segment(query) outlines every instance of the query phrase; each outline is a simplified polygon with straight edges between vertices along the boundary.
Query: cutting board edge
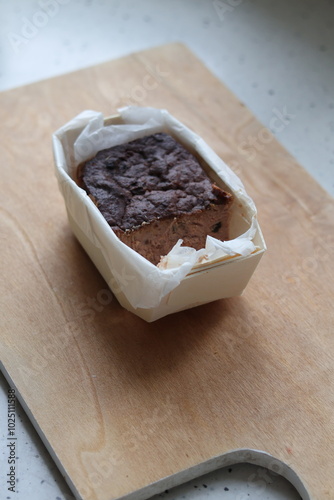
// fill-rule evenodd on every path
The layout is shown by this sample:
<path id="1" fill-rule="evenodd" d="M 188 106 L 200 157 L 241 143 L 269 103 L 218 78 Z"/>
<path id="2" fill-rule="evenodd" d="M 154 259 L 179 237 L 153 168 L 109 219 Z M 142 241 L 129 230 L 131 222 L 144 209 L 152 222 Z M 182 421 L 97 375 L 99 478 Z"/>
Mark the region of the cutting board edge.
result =
<path id="1" fill-rule="evenodd" d="M 292 484 L 303 499 L 304 500 L 313 500 L 303 482 L 296 472 L 289 465 L 265 451 L 246 448 L 240 448 L 217 455 L 183 470 L 177 472 L 169 476 L 164 477 L 155 482 L 149 484 L 144 487 L 116 498 L 110 497 L 110 500 L 146 500 L 154 495 L 159 494 L 168 489 L 179 486 L 189 481 L 224 467 L 230 466 L 242 463 L 246 463 L 266 468 L 271 471 L 280 475 Z M 27 415 L 33 426 L 62 475 L 77 500 L 84 500 L 78 491 L 52 447 L 19 391 L 2 361 L 0 359 L 0 369 L 10 386 L 15 389 L 15 395 Z"/>
<path id="2" fill-rule="evenodd" d="M 2 361 L 0 359 L 0 370 L 4 376 L 11 388 L 15 389 L 15 397 L 19 402 L 33 426 L 37 433 L 57 467 L 61 474 L 64 478 L 71 491 L 77 500 L 84 500 L 81 496 L 78 491 L 54 450 L 45 435 L 38 423 L 29 407 L 22 396 L 14 381 L 11 377 L 9 372 L 6 368 Z"/>
<path id="3" fill-rule="evenodd" d="M 73 75 L 80 72 L 90 71 L 96 67 L 101 67 L 110 64 L 110 62 L 116 62 L 122 59 L 138 55 L 155 50 L 163 49 L 165 47 L 177 46 L 181 47 L 194 55 L 189 47 L 186 43 L 179 41 L 175 41 L 173 42 L 156 44 L 152 46 L 130 52 L 111 59 L 108 59 L 73 69 L 62 73 L 56 74 L 26 83 L 20 84 L 14 87 L 6 88 L 0 91 L 0 96 L 7 93 L 12 93 L 20 91 L 24 88 L 29 88 L 39 84 L 43 85 L 50 81 Z M 209 72 L 210 70 L 202 60 L 197 56 L 195 56 Z M 219 80 L 219 79 L 214 75 Z"/>
<path id="4" fill-rule="evenodd" d="M 316 470 L 314 466 L 314 457 L 312 457 L 313 453 L 312 452 L 309 454 L 309 460 L 311 457 L 310 467 L 308 470 L 308 474 L 304 474 L 304 480 L 305 484 L 308 484 L 310 490 L 312 490 L 312 495 L 313 493 L 314 498 L 318 498 L 318 496 L 319 492 L 323 490 L 324 486 L 322 485 L 324 484 L 326 480 L 324 480 L 321 484 L 321 478 L 317 483 L 317 487 L 313 489 L 312 488 L 311 486 L 312 482 L 309 476 L 308 475 L 312 470 L 312 474 L 317 471 Z M 152 485 L 156 484 L 154 483 L 150 483 L 150 482 L 143 487 L 142 486 L 141 488 L 140 483 L 137 488 L 133 490 L 133 497 L 131 498 L 135 498 L 137 493 L 142 491 L 142 489 L 145 490 Z M 192 461 L 194 462 L 192 463 L 188 463 L 188 465 L 186 465 L 184 470 L 189 471 L 189 467 L 191 470 L 193 466 L 195 467 L 199 467 L 204 464 L 202 462 L 198 464 L 194 465 L 195 461 L 196 463 L 198 462 L 201 455 L 197 455 L 197 459 Z M 266 449 L 271 452 L 275 452 L 276 450 L 270 446 L 270 442 L 269 442 L 267 447 L 265 443 L 265 439 L 261 440 L 262 431 L 260 428 L 260 441 L 261 445 L 263 442 L 263 449 Z M 16 378 L 16 374 L 14 372 L 14 368 L 15 364 L 12 368 L 11 362 L 10 364 L 6 359 L 5 363 L 14 378 L 17 382 L 20 387 L 20 382 L 18 382 Z M 278 440 L 279 447 L 282 443 L 282 436 L 284 436 L 284 432 L 281 432 L 281 428 L 279 432 L 275 435 L 277 436 L 272 436 L 272 434 L 269 435 L 274 438 L 276 437 Z M 21 380 L 21 386 L 22 394 L 24 394 L 26 386 L 26 384 L 25 379 Z M 299 273 L 299 269 L 303 272 L 303 277 L 308 276 L 307 273 L 309 270 L 307 267 L 306 271 L 302 266 L 301 268 L 297 268 Z M 156 483 L 160 483 L 160 487 L 162 487 L 160 480 L 164 480 L 168 478 L 169 476 L 166 478 L 164 474 L 158 477 L 161 478 Z M 33 403 L 34 405 L 34 401 L 32 399 L 28 399 L 28 403 L 29 403 L 31 409 L 33 409 L 34 408 Z M 132 495 L 132 492 L 124 494 L 120 494 L 125 496 L 120 496 L 120 498 L 129 498 L 130 495 Z M 35 427 L 37 431 L 40 435 L 43 441 L 44 442 L 45 442 L 39 430 L 37 423 L 36 423 Z M 59 448 L 57 452 L 58 457 L 62 457 L 63 452 Z M 250 446 L 255 445 L 253 446 L 257 447 L 257 442 L 251 441 Z M 63 467 L 59 466 L 59 463 L 56 456 L 55 460 L 59 468 L 62 470 L 62 468 Z M 59 78 L 56 76 L 52 78 L 45 81 L 43 82 L 50 82 L 50 80 L 54 80 L 54 78 Z M 39 415 L 38 419 L 42 426 L 42 430 L 44 428 L 40 417 Z M 207 454 L 205 458 L 207 459 L 205 460 L 212 460 L 209 458 L 211 454 Z M 80 69 L 73 72 L 71 73 L 75 74 L 81 71 Z M 180 46 L 184 44 L 167 44 L 169 45 L 173 45 Z M 144 51 L 145 53 L 150 51 L 152 49 L 149 49 Z M 203 60 L 202 62 L 199 58 L 198 60 L 203 66 Z M 50 452 L 53 457 L 54 457 L 54 452 L 53 454 L 52 449 Z M 76 485 L 77 483 L 80 487 L 80 482 L 76 480 Z M 282 455 L 282 458 L 285 459 L 287 455 Z M 297 219 L 301 221 L 303 217 L 297 218 Z M 315 180 L 311 178 L 312 179 L 314 183 L 318 183 Z M 50 435 L 49 438 L 52 443 L 52 438 Z M 299 458 L 301 458 L 303 454 L 299 454 Z M 67 470 L 70 470 L 70 468 L 67 464 Z M 36 85 L 36 83 L 31 83 L 32 86 Z M 178 470 L 177 474 L 178 472 L 182 473 L 182 470 Z M 30 416 L 29 410 L 30 411 L 28 407 L 27 414 L 28 412 Z M 332 490 L 332 486 L 329 486 L 330 490 Z M 46 441 L 46 445 L 48 449 L 48 444 Z M 327 490 L 323 492 L 328 494 Z M 8 380 L 11 380 L 10 376 L 8 375 L 9 376 Z M 45 85 L 46 89 L 49 85 Z M 245 443 L 241 442 L 240 444 L 242 445 Z M 212 452 L 211 456 L 215 455 Z M 239 443 L 236 442 L 237 447 Z M 170 477 L 172 477 L 175 479 L 174 475 Z M 64 75 L 60 75 L 61 78 Z M 9 90 L 10 93 L 13 90 Z M 304 173 L 307 173 L 304 169 Z M 292 271 L 294 271 L 294 268 L 292 268 Z M 293 275 L 292 279 L 293 281 L 294 277 Z M 48 432 L 46 432 L 46 435 L 48 435 Z M 95 292 L 95 287 L 94 289 L 94 294 Z M 0 364 L 0 369 L 1 367 L 1 362 Z M 88 69 L 92 69 L 90 68 L 85 68 Z M 312 268 L 310 271 L 312 271 L 313 273 Z M 280 299 L 280 296 L 277 297 Z M 306 263 L 308 262 L 306 259 Z M 31 420 L 33 420 L 31 416 Z M 52 128 L 55 129 L 56 127 Z M 25 407 L 24 403 L 23 406 Z M 183 481 L 186 480 L 185 478 Z M 104 65 L 104 63 L 101 64 Z M 312 274 L 309 275 L 312 276 Z M 20 400 L 19 397 L 18 400 Z M 217 466 L 214 467 L 217 468 Z M 290 155 L 291 157 L 291 152 Z M 303 450 L 304 452 L 304 447 Z"/>

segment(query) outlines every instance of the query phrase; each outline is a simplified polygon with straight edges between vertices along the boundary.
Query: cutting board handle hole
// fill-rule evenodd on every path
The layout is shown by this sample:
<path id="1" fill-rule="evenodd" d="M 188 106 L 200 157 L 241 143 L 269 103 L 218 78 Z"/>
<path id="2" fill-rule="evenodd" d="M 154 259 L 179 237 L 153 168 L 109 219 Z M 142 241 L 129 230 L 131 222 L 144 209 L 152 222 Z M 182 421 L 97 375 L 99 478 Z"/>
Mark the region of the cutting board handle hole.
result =
<path id="1" fill-rule="evenodd" d="M 185 481 L 197 478 L 201 475 L 223 468 L 244 463 L 250 464 L 264 468 L 273 473 L 281 476 L 287 480 L 296 490 L 303 500 L 311 500 L 311 497 L 301 479 L 295 471 L 288 465 L 265 451 L 250 449 L 237 449 L 215 457 L 202 464 L 196 466 L 189 470 L 189 474 Z M 176 483 L 180 485 L 180 480 Z"/>

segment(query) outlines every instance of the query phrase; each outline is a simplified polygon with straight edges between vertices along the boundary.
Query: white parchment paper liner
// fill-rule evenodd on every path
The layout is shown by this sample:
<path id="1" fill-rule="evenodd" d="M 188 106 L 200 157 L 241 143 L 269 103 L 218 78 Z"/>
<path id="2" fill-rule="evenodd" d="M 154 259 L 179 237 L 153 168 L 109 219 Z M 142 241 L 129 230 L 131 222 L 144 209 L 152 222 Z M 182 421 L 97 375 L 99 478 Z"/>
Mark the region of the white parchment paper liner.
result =
<path id="1" fill-rule="evenodd" d="M 225 256 L 246 257 L 258 249 L 252 241 L 258 229 L 255 204 L 247 194 L 241 181 L 234 173 L 212 150 L 202 139 L 166 111 L 153 108 L 127 107 L 118 110 L 123 124 L 104 126 L 104 118 L 102 114 L 94 111 L 84 111 L 54 133 L 53 137 L 56 165 L 56 173 L 60 189 L 64 197 L 67 209 L 93 244 L 101 251 L 113 274 L 113 278 L 110 287 L 122 291 L 134 308 L 150 308 L 158 306 L 162 298 L 174 289 L 196 264 L 201 262 L 206 265 Z M 181 141 L 185 146 L 199 154 L 235 196 L 244 209 L 243 218 L 248 221 L 248 228 L 244 233 L 225 243 L 208 235 L 205 248 L 198 251 L 188 247 L 181 247 L 181 239 L 164 259 L 161 268 L 154 265 L 119 240 L 86 192 L 77 185 L 75 179 L 77 165 L 93 156 L 100 150 L 160 131 L 169 132 Z M 72 145 L 68 134 L 83 129 Z"/>

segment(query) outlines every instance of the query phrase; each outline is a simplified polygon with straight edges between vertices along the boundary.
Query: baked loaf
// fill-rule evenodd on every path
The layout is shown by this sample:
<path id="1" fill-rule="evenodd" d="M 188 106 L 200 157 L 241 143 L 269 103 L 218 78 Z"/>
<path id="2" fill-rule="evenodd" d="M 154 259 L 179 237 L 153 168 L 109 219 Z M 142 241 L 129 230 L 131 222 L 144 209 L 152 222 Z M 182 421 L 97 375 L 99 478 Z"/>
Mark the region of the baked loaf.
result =
<path id="1" fill-rule="evenodd" d="M 171 136 L 164 133 L 157 133 L 124 144 L 100 151 L 95 157 L 81 165 L 78 170 L 78 184 L 86 190 L 118 237 L 125 243 L 154 264 L 158 264 L 162 256 L 166 255 L 178 240 L 182 239 L 184 245 L 199 249 L 204 247 L 207 234 L 222 240 L 229 239 L 229 226 L 230 210 L 233 199 L 232 195 L 212 183 L 196 158 Z"/>

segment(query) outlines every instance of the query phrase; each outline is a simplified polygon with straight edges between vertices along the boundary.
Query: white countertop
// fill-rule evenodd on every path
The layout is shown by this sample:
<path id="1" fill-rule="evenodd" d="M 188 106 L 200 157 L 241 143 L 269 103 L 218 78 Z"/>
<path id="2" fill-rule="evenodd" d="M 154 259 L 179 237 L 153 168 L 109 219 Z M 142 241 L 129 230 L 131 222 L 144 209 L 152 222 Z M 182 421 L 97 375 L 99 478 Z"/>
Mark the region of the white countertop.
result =
<path id="1" fill-rule="evenodd" d="M 283 129 L 276 132 L 276 137 L 325 189 L 334 196 L 334 4 L 325 0 L 296 0 L 289 2 L 276 2 L 272 0 L 140 0 L 136 1 L 96 0 L 12 0 L 8 2 L 1 0 L 0 5 L 1 26 L 0 41 L 0 90 L 8 89 L 125 55 L 131 52 L 173 41 L 181 41 L 187 44 L 202 60 L 253 112 L 268 128 L 276 109 L 290 117 Z M 7 395 L 8 387 L 1 374 L 0 381 L 0 499 L 67 500 L 71 498 L 70 491 L 20 406 L 17 410 L 17 478 L 17 494 L 6 490 L 3 473 L 7 459 L 6 445 Z M 163 494 L 160 498 L 199 500 L 203 498 L 234 500 L 296 500 L 300 498 L 292 486 L 279 476 L 258 467 L 244 464 L 220 470 Z"/>

